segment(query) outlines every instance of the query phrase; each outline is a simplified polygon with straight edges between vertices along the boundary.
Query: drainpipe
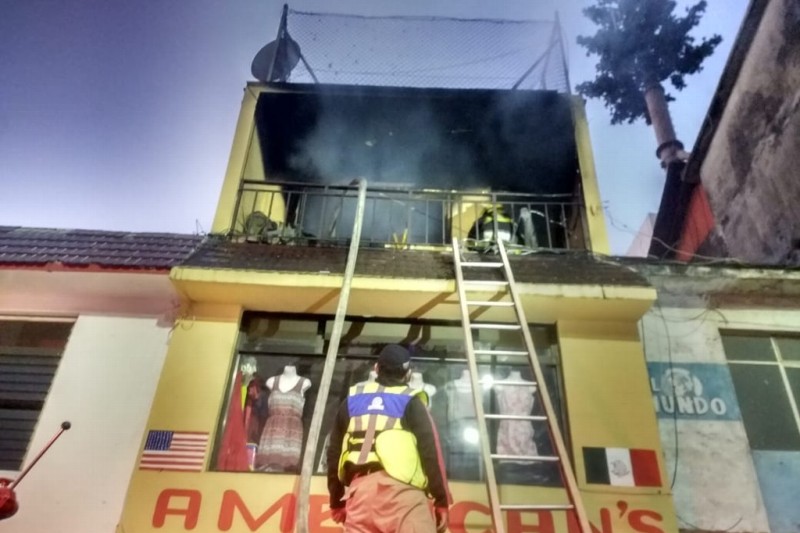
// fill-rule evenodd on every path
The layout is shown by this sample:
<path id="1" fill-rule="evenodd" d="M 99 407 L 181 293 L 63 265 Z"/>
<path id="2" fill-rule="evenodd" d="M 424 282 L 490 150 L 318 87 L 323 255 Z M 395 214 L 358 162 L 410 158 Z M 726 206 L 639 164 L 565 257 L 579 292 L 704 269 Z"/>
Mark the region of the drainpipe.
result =
<path id="1" fill-rule="evenodd" d="M 658 146 L 655 154 L 661 161 L 662 167 L 666 167 L 673 163 L 684 160 L 686 156 L 683 144 L 677 140 L 674 128 L 669 111 L 664 89 L 662 85 L 656 82 L 651 84 L 644 92 L 644 96 L 650 120 L 656 135 Z"/>

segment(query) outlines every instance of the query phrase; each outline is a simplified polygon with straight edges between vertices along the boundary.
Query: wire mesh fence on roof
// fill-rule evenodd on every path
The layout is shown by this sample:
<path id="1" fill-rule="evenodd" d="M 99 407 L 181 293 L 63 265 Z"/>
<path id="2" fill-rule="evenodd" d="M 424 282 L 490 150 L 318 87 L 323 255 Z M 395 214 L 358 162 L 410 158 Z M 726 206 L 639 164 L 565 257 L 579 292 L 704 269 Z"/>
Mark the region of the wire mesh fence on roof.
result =
<path id="1" fill-rule="evenodd" d="M 422 17 L 373 17 L 288 11 L 287 28 L 293 39 L 298 43 L 307 62 L 320 83 L 358 85 L 435 88 L 508 89 L 551 90 L 569 93 L 569 82 L 557 23 L 550 21 L 519 21 Z M 301 61 L 292 72 L 288 81 L 294 83 L 314 83 L 314 78 Z"/>

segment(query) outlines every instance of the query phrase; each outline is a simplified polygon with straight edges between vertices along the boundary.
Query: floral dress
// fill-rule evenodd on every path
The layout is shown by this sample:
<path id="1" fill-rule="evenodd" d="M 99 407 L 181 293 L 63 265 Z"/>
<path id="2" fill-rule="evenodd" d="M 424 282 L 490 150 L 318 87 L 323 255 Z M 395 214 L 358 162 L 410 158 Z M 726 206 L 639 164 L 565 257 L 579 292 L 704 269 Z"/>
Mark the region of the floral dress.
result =
<path id="1" fill-rule="evenodd" d="M 534 438 L 534 428 L 532 422 L 527 420 L 501 420 L 499 424 L 496 449 L 498 454 L 532 456 L 537 455 L 537 448 Z M 501 381 L 495 383 L 494 387 L 499 413 L 505 415 L 521 415 L 526 416 L 531 414 L 534 404 L 534 387 L 503 385 Z M 530 464 L 530 462 L 516 461 L 522 464 Z M 507 462 L 516 462 L 511 459 Z"/>
<path id="2" fill-rule="evenodd" d="M 276 471 L 297 471 L 300 461 L 304 434 L 302 418 L 305 400 L 302 389 L 306 380 L 302 377 L 293 388 L 285 392 L 280 389 L 280 376 L 277 376 L 268 400 L 269 415 L 262 431 L 256 457 L 256 469 Z"/>

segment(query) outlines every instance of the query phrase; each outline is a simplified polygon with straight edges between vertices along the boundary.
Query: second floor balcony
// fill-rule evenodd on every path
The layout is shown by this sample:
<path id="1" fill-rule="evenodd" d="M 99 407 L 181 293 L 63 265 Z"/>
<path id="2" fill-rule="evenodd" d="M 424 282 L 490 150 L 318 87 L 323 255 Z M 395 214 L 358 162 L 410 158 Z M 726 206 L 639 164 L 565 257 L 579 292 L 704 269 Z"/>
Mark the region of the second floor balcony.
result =
<path id="1" fill-rule="evenodd" d="M 342 246 L 351 240 L 357 201 L 355 177 L 368 180 L 361 245 L 375 248 L 434 249 L 450 245 L 453 239 L 481 238 L 486 212 L 500 212 L 509 224 L 512 244 L 530 250 L 587 250 L 608 254 L 602 209 L 582 102 L 568 95 L 544 91 L 425 89 L 248 83 L 212 233 L 245 242 L 309 246 Z"/>
<path id="2" fill-rule="evenodd" d="M 485 189 L 465 190 L 444 190 L 417 188 L 404 184 L 379 183 L 367 186 L 360 246 L 378 248 L 405 249 L 434 249 L 448 247 L 454 237 L 468 244 L 485 239 L 486 235 L 502 235 L 510 228 L 510 247 L 521 252 L 541 250 L 583 250 L 588 248 L 583 204 L 580 197 L 573 194 L 536 194 L 494 191 Z M 343 185 L 243 180 L 238 191 L 236 206 L 228 234 L 234 241 L 277 245 L 340 246 L 349 244 L 353 233 L 358 201 L 358 186 L 354 183 Z"/>

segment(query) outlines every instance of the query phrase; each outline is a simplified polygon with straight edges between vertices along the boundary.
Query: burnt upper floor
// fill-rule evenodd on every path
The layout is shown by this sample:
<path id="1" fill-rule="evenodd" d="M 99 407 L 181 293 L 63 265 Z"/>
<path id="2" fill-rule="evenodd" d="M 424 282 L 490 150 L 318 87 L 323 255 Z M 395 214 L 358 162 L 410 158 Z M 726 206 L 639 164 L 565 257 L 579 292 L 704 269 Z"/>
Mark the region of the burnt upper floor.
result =
<path id="1" fill-rule="evenodd" d="M 308 244 L 349 242 L 356 216 L 356 180 L 368 182 L 362 239 L 368 245 L 401 247 L 448 246 L 453 238 L 467 238 L 484 212 L 501 208 L 514 223 L 517 243 L 531 248 L 592 249 L 589 217 L 597 218 L 596 229 L 602 225 L 602 211 L 587 215 L 588 203 L 600 204 L 592 169 L 585 173 L 582 168 L 592 166 L 588 135 L 579 135 L 582 105 L 571 96 L 553 91 L 464 89 L 430 89 L 313 84 L 252 83 L 247 86 L 237 135 L 213 232 L 253 242 Z"/>
<path id="2" fill-rule="evenodd" d="M 358 177 L 366 178 L 371 184 L 424 188 L 469 190 L 474 188 L 540 194 L 570 194 L 574 192 L 577 156 L 569 97 L 552 91 L 436 89 L 271 84 L 258 97 L 255 113 L 255 124 L 264 176 L 274 180 L 307 182 L 319 184 L 344 184 Z"/>

